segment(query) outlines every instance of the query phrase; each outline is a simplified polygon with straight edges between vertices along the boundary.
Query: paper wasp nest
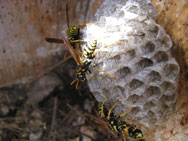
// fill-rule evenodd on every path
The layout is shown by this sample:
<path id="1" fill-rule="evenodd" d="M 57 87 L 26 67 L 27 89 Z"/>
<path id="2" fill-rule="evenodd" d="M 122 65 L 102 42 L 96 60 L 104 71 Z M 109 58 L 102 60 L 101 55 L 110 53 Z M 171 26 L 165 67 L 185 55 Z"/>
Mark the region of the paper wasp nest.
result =
<path id="1" fill-rule="evenodd" d="M 98 10 L 94 22 L 98 24 L 98 26 L 94 25 L 88 25 L 86 32 L 86 38 L 90 40 L 94 38 L 98 40 L 98 44 L 97 48 L 100 48 L 111 43 L 120 42 L 120 45 L 112 45 L 102 49 L 95 57 L 90 67 L 91 72 L 96 78 L 87 77 L 89 86 L 91 91 L 98 101 L 103 101 L 103 89 L 106 91 L 107 99 L 106 103 L 108 108 L 113 105 L 114 102 L 117 98 L 120 102 L 114 111 L 119 115 L 131 107 L 134 107 L 127 117 L 135 117 L 138 122 L 142 123 L 146 126 L 161 124 L 165 117 L 174 111 L 174 108 L 176 100 L 175 90 L 177 89 L 177 85 L 179 72 L 179 67 L 175 59 L 171 54 L 172 43 L 169 36 L 165 32 L 163 28 L 154 21 L 157 14 L 150 1 L 146 0 L 120 0 L 118 1 L 106 0 Z M 94 67 L 104 71 L 117 79 L 113 80 L 110 78 L 102 72 L 95 71 Z"/>

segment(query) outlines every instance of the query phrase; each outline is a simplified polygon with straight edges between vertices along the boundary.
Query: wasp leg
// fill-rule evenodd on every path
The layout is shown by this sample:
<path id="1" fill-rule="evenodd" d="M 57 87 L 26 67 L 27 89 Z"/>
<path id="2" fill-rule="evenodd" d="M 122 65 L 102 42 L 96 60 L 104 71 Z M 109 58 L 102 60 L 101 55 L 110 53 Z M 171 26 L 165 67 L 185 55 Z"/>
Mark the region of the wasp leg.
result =
<path id="1" fill-rule="evenodd" d="M 104 89 L 103 88 L 104 99 L 103 103 L 102 101 L 100 108 L 101 106 L 101 117 L 105 117 L 104 112 L 104 105 L 106 101 L 106 93 Z"/>
<path id="2" fill-rule="evenodd" d="M 104 97 L 103 106 L 106 101 L 106 93 L 104 89 L 103 90 Z"/>
<path id="3" fill-rule="evenodd" d="M 93 24 L 97 26 L 99 26 L 95 23 L 89 22 L 86 23 L 77 25 L 80 27 L 85 26 L 88 24 Z"/>
<path id="4" fill-rule="evenodd" d="M 151 138 L 140 138 L 137 140 L 142 140 L 149 139 L 153 139 Z"/>
<path id="5" fill-rule="evenodd" d="M 123 140 L 126 141 L 126 138 L 124 134 L 123 135 Z"/>
<path id="6" fill-rule="evenodd" d="M 114 108 L 115 108 L 119 101 L 120 100 L 116 100 L 114 104 L 109 110 L 107 118 L 109 121 L 111 113 Z"/>
<path id="7" fill-rule="evenodd" d="M 112 45 L 116 45 L 121 44 L 120 42 L 116 42 L 111 44 L 105 45 L 99 49 L 98 49 L 94 52 L 94 56 L 96 56 L 96 54 L 104 48 Z"/>
<path id="8" fill-rule="evenodd" d="M 89 74 L 92 79 L 96 79 L 96 77 L 90 73 L 91 74 Z"/>
<path id="9" fill-rule="evenodd" d="M 134 118 L 130 120 L 126 123 L 129 124 L 137 118 Z M 128 119 L 123 119 L 125 120 L 121 120 L 124 121 Z M 134 126 L 134 125 L 133 124 L 133 126 Z M 132 127 L 132 126 L 131 125 L 131 127 Z"/>
<path id="10" fill-rule="evenodd" d="M 78 89 L 79 81 L 77 81 L 76 84 L 75 88 Z"/>
<path id="11" fill-rule="evenodd" d="M 94 69 L 100 72 L 102 72 L 106 75 L 113 80 L 116 80 L 116 78 L 107 73 L 106 72 L 95 67 L 94 68 Z"/>
<path id="12" fill-rule="evenodd" d="M 71 43 L 80 42 L 87 42 L 84 40 L 70 40 Z"/>
<path id="13" fill-rule="evenodd" d="M 69 84 L 72 85 L 76 82 L 76 84 L 75 88 L 78 89 L 79 81 L 80 80 L 76 79 L 74 80 Z"/>
<path id="14" fill-rule="evenodd" d="M 133 107 L 129 108 L 126 112 L 123 113 L 118 117 L 122 118 L 124 116 L 134 108 L 131 108 Z"/>

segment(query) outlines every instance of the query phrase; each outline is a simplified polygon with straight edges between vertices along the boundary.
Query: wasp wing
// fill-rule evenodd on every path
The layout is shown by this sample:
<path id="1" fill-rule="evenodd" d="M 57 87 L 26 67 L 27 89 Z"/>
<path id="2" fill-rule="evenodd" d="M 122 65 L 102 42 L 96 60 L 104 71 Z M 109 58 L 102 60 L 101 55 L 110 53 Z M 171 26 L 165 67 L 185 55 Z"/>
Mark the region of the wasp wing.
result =
<path id="1" fill-rule="evenodd" d="M 61 39 L 53 38 L 49 38 L 47 37 L 44 39 L 48 42 L 53 43 L 63 43 L 65 42 Z"/>
<path id="2" fill-rule="evenodd" d="M 79 66 L 83 66 L 82 65 L 80 58 L 79 53 L 77 53 L 75 49 L 73 49 L 65 35 L 64 33 L 62 37 L 64 38 L 62 38 L 64 43 L 66 46 L 68 50 L 73 57 L 76 62 Z"/>

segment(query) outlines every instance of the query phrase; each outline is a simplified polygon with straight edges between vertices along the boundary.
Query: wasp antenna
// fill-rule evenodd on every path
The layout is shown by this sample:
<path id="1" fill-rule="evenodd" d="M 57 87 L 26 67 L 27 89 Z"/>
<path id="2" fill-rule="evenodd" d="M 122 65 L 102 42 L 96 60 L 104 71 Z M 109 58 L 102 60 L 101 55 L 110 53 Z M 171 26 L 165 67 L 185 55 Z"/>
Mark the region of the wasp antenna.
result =
<path id="1" fill-rule="evenodd" d="M 89 8 L 90 2 L 90 0 L 88 0 L 87 3 L 84 15 L 84 22 L 86 22 L 86 19 Z"/>
<path id="2" fill-rule="evenodd" d="M 120 118 L 124 116 L 134 108 L 132 107 L 127 110 L 127 111 L 120 115 Z"/>
<path id="3" fill-rule="evenodd" d="M 151 138 L 139 138 L 139 140 L 141 140 L 144 139 L 142 140 L 149 139 L 153 139 Z"/>
<path id="4" fill-rule="evenodd" d="M 116 100 L 114 104 L 109 110 L 107 118 L 109 121 L 111 113 L 114 108 L 115 108 L 119 101 L 120 100 Z"/>
<path id="5" fill-rule="evenodd" d="M 69 13 L 69 7 L 68 6 L 69 0 L 66 0 L 66 15 L 67 27 L 69 27 L 69 16 L 68 11 Z"/>
<path id="6" fill-rule="evenodd" d="M 88 24 L 92 24 L 98 26 L 98 24 L 90 22 L 88 22 L 86 23 L 77 25 L 80 27 L 85 26 Z"/>
<path id="7" fill-rule="evenodd" d="M 98 49 L 94 52 L 94 56 L 96 56 L 96 54 L 102 50 L 104 48 L 105 48 L 109 46 L 116 45 L 120 45 L 122 43 L 120 42 L 116 42 L 114 43 L 113 43 L 105 45 L 99 49 Z"/>
<path id="8" fill-rule="evenodd" d="M 100 72 L 102 72 L 106 75 L 113 80 L 116 80 L 116 78 L 107 73 L 106 72 L 95 67 L 94 68 L 94 69 Z"/>

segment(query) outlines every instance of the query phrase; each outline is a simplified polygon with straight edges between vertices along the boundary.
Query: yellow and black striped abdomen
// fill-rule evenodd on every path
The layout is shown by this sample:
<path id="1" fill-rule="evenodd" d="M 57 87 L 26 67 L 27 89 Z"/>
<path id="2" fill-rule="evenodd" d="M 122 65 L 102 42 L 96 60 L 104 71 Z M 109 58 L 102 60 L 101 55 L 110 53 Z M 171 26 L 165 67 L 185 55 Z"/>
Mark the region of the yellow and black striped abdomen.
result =
<path id="1" fill-rule="evenodd" d="M 127 134 L 129 129 L 131 125 L 128 124 L 124 121 L 119 121 L 118 130 L 121 134 Z"/>
<path id="2" fill-rule="evenodd" d="M 129 127 L 128 132 L 129 136 L 135 139 L 142 139 L 143 138 L 143 134 L 141 130 L 135 127 L 137 126 L 133 125 Z"/>
<path id="3" fill-rule="evenodd" d="M 83 58 L 92 59 L 94 58 L 94 55 L 93 54 L 97 46 L 97 40 L 92 40 L 94 41 L 88 41 L 87 44 L 83 49 Z"/>
<path id="4" fill-rule="evenodd" d="M 79 36 L 79 30 L 78 26 L 72 25 L 74 26 L 69 26 L 67 30 L 68 38 L 69 41 L 76 40 L 78 40 Z"/>

